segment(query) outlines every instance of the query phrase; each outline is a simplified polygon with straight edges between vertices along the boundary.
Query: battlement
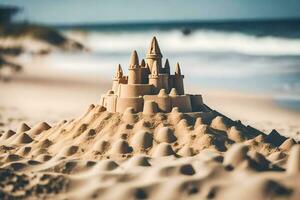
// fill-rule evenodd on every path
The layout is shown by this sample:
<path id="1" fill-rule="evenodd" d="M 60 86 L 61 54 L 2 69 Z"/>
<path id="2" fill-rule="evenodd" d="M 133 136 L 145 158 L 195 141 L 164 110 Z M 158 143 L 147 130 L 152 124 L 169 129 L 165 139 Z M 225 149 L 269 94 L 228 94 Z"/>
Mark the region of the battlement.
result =
<path id="1" fill-rule="evenodd" d="M 112 90 L 110 90 L 105 94 L 101 96 L 100 104 L 110 112 L 118 112 L 123 113 L 127 108 L 131 107 L 136 112 L 152 113 L 159 112 L 163 112 L 167 113 L 172 111 L 172 109 L 176 107 L 180 112 L 193 112 L 200 111 L 203 104 L 201 95 L 193 95 L 185 94 L 183 80 L 185 75 L 182 75 L 179 63 L 176 64 L 174 75 L 170 73 L 170 65 L 167 58 L 165 62 L 164 67 L 162 67 L 162 58 L 163 56 L 160 50 L 156 37 L 153 37 L 148 51 L 146 55 L 146 60 L 142 59 L 140 63 L 137 52 L 134 50 L 131 56 L 128 69 L 129 73 L 127 77 L 124 74 L 120 63 L 117 67 L 113 80 Z"/>

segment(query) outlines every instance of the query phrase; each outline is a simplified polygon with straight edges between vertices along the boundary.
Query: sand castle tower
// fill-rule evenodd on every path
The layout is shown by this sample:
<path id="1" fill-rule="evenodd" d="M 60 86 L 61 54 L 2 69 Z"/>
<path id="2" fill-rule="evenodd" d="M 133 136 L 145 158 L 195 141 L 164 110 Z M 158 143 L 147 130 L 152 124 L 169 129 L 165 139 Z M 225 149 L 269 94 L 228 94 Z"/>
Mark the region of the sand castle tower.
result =
<path id="1" fill-rule="evenodd" d="M 159 91 L 162 87 L 162 76 L 160 76 L 159 71 L 159 67 L 157 61 L 154 61 L 153 64 L 151 71 L 151 74 L 149 76 L 149 84 L 154 86 L 153 88 L 153 92 L 156 93 L 160 92 Z"/>
<path id="2" fill-rule="evenodd" d="M 177 63 L 176 66 L 174 78 L 174 88 L 176 88 L 177 92 L 179 95 L 183 95 L 184 93 L 184 88 L 183 81 L 184 75 L 181 74 L 181 71 L 179 63 Z"/>
<path id="3" fill-rule="evenodd" d="M 156 38 L 153 37 L 148 51 L 146 55 L 146 62 L 143 58 L 140 63 L 137 52 L 134 50 L 131 55 L 128 71 L 129 71 L 128 77 L 124 75 L 120 64 L 119 66 L 118 64 L 113 80 L 112 90 L 108 91 L 105 95 L 102 95 L 100 104 L 110 112 L 118 112 L 123 113 L 126 109 L 130 108 L 135 112 L 153 113 L 158 112 L 170 112 L 175 107 L 182 112 L 194 112 L 199 111 L 203 108 L 202 95 L 197 95 L 185 94 L 183 81 L 184 77 L 181 71 L 180 65 L 177 63 L 174 74 L 171 74 L 169 61 L 167 58 L 163 68 L 162 65 L 162 55 Z"/>
<path id="4" fill-rule="evenodd" d="M 162 57 L 163 57 L 158 44 L 156 37 L 152 37 L 154 38 L 152 40 L 146 56 L 146 61 L 148 64 L 151 71 L 154 61 L 156 61 L 159 69 L 159 72 L 162 68 Z"/>
<path id="5" fill-rule="evenodd" d="M 116 70 L 115 75 L 113 79 L 112 92 L 113 90 L 115 94 L 116 93 L 118 89 L 119 84 L 122 83 L 124 77 L 123 76 L 123 71 L 121 65 L 119 64 Z"/>
<path id="6" fill-rule="evenodd" d="M 163 69 L 165 74 L 171 75 L 170 74 L 170 65 L 168 59 L 166 59 L 164 67 L 164 69 Z"/>
<path id="7" fill-rule="evenodd" d="M 140 69 L 138 56 L 136 51 L 134 50 L 131 56 L 129 67 L 128 85 L 129 84 L 139 84 L 141 79 L 141 74 Z"/>

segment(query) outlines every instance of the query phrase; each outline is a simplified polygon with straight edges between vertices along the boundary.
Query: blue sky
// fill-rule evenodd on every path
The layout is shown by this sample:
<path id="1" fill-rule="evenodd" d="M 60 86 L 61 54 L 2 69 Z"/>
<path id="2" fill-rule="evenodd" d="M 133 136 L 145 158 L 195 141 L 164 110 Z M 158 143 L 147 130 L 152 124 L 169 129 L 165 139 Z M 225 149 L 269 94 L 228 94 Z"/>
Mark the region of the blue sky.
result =
<path id="1" fill-rule="evenodd" d="M 0 4 L 11 5 L 16 5 L 25 9 L 18 19 L 24 19 L 35 22 L 55 24 L 66 23 L 83 23 L 87 22 L 92 23 L 121 22 L 136 21 L 177 20 L 193 20 L 230 19 L 253 18 L 275 18 L 300 17 L 300 0 L 147 0 L 94 0 L 1 0 Z"/>

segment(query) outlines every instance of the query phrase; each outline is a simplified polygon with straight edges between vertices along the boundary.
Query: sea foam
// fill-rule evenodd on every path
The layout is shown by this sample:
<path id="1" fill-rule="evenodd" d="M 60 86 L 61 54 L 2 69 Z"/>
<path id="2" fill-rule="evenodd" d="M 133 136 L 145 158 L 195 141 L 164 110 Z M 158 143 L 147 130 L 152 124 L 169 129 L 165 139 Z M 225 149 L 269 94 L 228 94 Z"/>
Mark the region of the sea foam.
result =
<path id="1" fill-rule="evenodd" d="M 197 30 L 186 36 L 177 30 L 167 31 L 159 31 L 115 32 L 105 32 L 91 31 L 81 35 L 79 31 L 66 31 L 66 34 L 81 40 L 94 51 L 105 52 L 125 52 L 129 49 L 135 49 L 145 51 L 145 47 L 142 43 L 155 35 L 159 38 L 161 46 L 163 46 L 165 51 L 170 53 L 179 52 L 199 52 L 203 51 L 207 52 L 231 52 L 252 55 L 274 56 L 287 55 L 300 55 L 300 39 L 269 36 L 259 37 L 238 32 L 229 32 L 206 30 Z"/>

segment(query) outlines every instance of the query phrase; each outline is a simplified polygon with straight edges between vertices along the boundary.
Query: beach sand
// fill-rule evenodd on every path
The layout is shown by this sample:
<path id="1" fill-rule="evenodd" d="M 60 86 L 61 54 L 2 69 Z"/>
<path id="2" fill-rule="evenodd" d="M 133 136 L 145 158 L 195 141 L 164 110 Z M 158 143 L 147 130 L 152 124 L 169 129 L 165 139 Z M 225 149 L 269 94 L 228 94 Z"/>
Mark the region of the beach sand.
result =
<path id="1" fill-rule="evenodd" d="M 272 102 L 269 97 L 228 91 L 213 91 L 195 86 L 186 86 L 192 93 L 201 93 L 206 104 L 211 108 L 225 115 L 234 121 L 222 117 L 215 112 L 196 118 L 182 116 L 176 112 L 166 116 L 158 115 L 154 117 L 138 116 L 130 113 L 126 116 L 108 113 L 97 105 L 101 96 L 110 86 L 108 79 L 98 74 L 91 75 L 62 73 L 48 67 L 42 62 L 26 65 L 24 73 L 18 75 L 10 82 L 0 84 L 1 97 L 0 102 L 0 121 L 1 175 L 0 196 L 4 199 L 14 198 L 81 199 L 233 199 L 297 199 L 300 195 L 300 186 L 297 182 L 300 177 L 300 147 L 291 139 L 287 139 L 281 146 L 275 140 L 270 142 L 267 136 L 261 135 L 259 131 L 252 130 L 247 124 L 267 134 L 274 129 L 286 136 L 298 140 L 300 131 L 300 113 L 279 107 Z M 274 139 L 282 139 L 275 134 Z M 241 120 L 243 124 L 234 120 Z"/>

